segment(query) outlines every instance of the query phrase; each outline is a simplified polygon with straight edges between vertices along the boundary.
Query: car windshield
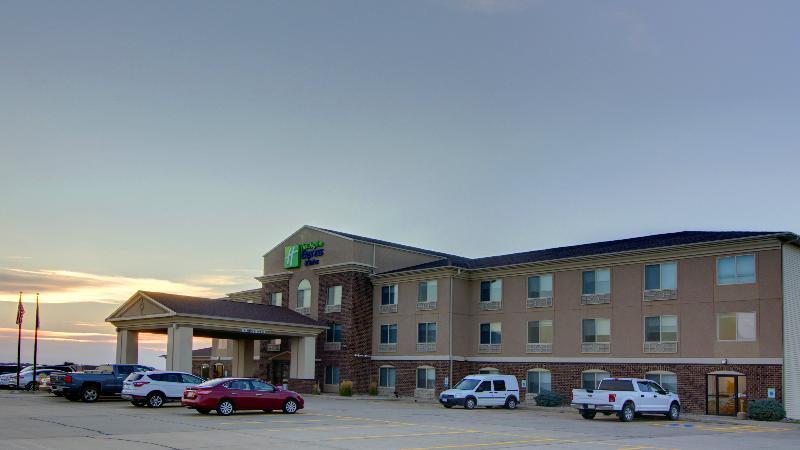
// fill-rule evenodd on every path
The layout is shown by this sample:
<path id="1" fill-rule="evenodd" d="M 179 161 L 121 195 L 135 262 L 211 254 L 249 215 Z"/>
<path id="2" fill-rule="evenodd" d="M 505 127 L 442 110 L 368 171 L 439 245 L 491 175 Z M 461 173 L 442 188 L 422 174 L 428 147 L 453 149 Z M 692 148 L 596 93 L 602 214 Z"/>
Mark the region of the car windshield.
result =
<path id="1" fill-rule="evenodd" d="M 460 390 L 472 390 L 479 384 L 480 380 L 465 378 L 455 385 L 453 389 Z"/>

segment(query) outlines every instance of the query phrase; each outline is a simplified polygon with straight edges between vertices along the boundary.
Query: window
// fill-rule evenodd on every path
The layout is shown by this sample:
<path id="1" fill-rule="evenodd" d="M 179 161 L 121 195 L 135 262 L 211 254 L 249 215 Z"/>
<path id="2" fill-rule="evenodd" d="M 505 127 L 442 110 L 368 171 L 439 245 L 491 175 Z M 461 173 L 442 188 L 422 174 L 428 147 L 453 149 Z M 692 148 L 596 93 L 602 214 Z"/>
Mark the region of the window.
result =
<path id="1" fill-rule="evenodd" d="M 326 342 L 341 342 L 341 333 L 342 331 L 341 324 L 331 323 L 328 328 L 326 334 Z"/>
<path id="2" fill-rule="evenodd" d="M 582 388 L 585 389 L 597 389 L 597 388 L 602 380 L 611 376 L 608 372 L 592 370 L 593 371 L 586 371 L 582 373 Z"/>
<path id="3" fill-rule="evenodd" d="M 339 367 L 335 366 L 325 366 L 325 379 L 324 384 L 333 385 L 339 385 Z"/>
<path id="4" fill-rule="evenodd" d="M 185 374 L 181 374 L 182 380 L 183 383 L 190 384 L 199 384 L 203 382 L 203 379 L 199 377 L 193 375 Z M 204 365 L 204 369 L 208 370 L 208 365 Z"/>
<path id="5" fill-rule="evenodd" d="M 645 290 L 677 289 L 677 263 L 673 262 L 668 263 L 654 264 L 645 265 Z"/>
<path id="6" fill-rule="evenodd" d="M 342 286 L 332 286 L 328 288 L 327 305 L 341 305 Z"/>
<path id="7" fill-rule="evenodd" d="M 397 304 L 397 295 L 398 285 L 393 285 L 389 286 L 382 286 L 381 305 L 390 305 Z"/>
<path id="8" fill-rule="evenodd" d="M 552 320 L 543 320 L 539 321 L 528 321 L 528 343 L 552 343 L 553 333 Z"/>
<path id="9" fill-rule="evenodd" d="M 500 302 L 502 298 L 502 280 L 498 280 L 486 281 L 482 281 L 480 285 L 480 302 Z"/>
<path id="10" fill-rule="evenodd" d="M 491 381 L 486 380 L 481 382 L 475 390 L 475 392 L 484 392 L 491 391 L 492 389 Z"/>
<path id="11" fill-rule="evenodd" d="M 276 293 L 271 293 L 269 299 L 270 304 L 276 306 L 282 306 L 282 292 L 274 292 Z"/>
<path id="12" fill-rule="evenodd" d="M 397 344 L 397 324 L 387 324 L 381 325 L 381 329 L 380 344 Z"/>
<path id="13" fill-rule="evenodd" d="M 418 336 L 417 343 L 436 343 L 437 323 L 433 322 L 428 322 L 426 323 L 418 323 Z"/>
<path id="14" fill-rule="evenodd" d="M 752 341 L 756 340 L 756 314 L 753 312 L 738 312 L 736 313 L 717 314 L 718 341 Z"/>
<path id="15" fill-rule="evenodd" d="M 393 367 L 379 367 L 379 387 L 384 388 L 394 388 L 396 385 L 396 369 Z"/>
<path id="16" fill-rule="evenodd" d="M 501 322 L 493 322 L 491 323 L 484 323 L 480 324 L 480 344 L 484 345 L 493 344 L 502 344 L 501 340 L 502 335 L 501 328 Z"/>
<path id="17" fill-rule="evenodd" d="M 506 385 L 504 380 L 495 380 L 493 381 L 494 387 L 494 391 L 506 391 Z"/>
<path id="18" fill-rule="evenodd" d="M 717 258 L 717 273 L 718 285 L 744 284 L 749 283 L 754 283 L 756 278 L 755 271 L 755 256 L 751 254 Z"/>
<path id="19" fill-rule="evenodd" d="M 258 380 L 251 380 L 251 383 L 255 391 L 257 391 L 274 392 L 275 390 L 274 386 L 268 383 Z"/>
<path id="20" fill-rule="evenodd" d="M 223 350 L 227 349 L 227 339 L 218 339 L 217 343 L 217 347 L 219 350 Z"/>
<path id="21" fill-rule="evenodd" d="M 583 343 L 593 343 L 598 342 L 605 343 L 610 342 L 610 319 L 583 319 L 582 324 Z"/>
<path id="22" fill-rule="evenodd" d="M 297 308 L 305 308 L 310 307 L 311 299 L 311 285 L 309 281 L 304 279 L 298 284 L 297 297 Z"/>
<path id="23" fill-rule="evenodd" d="M 536 298 L 551 297 L 553 296 L 552 285 L 552 274 L 542 275 L 528 277 L 528 298 Z"/>
<path id="24" fill-rule="evenodd" d="M 420 282 L 418 286 L 418 303 L 436 302 L 438 299 L 438 284 L 437 280 L 428 281 Z"/>
<path id="25" fill-rule="evenodd" d="M 645 317 L 645 342 L 677 342 L 678 338 L 678 321 L 677 316 L 651 316 L 649 317 Z"/>
<path id="26" fill-rule="evenodd" d="M 592 271 L 584 271 L 582 275 L 582 295 L 601 294 L 606 294 L 610 293 L 610 269 L 599 269 Z"/>
<path id="27" fill-rule="evenodd" d="M 634 391 L 632 380 L 609 379 L 607 378 L 600 381 L 598 388 L 603 390 L 620 391 Z"/>
<path id="28" fill-rule="evenodd" d="M 261 351 L 261 341 L 259 340 L 254 340 L 253 343 L 253 360 L 260 359 Z"/>
<path id="29" fill-rule="evenodd" d="M 431 367 L 418 367 L 417 370 L 417 380 L 416 389 L 435 389 L 435 369 Z"/>
<path id="30" fill-rule="evenodd" d="M 657 383 L 665 389 L 673 393 L 677 393 L 677 378 L 676 374 L 670 372 L 660 371 L 654 372 L 648 372 L 645 376 L 646 379 L 653 381 Z"/>
<path id="31" fill-rule="evenodd" d="M 234 390 L 250 391 L 252 390 L 250 382 L 247 380 L 233 380 L 223 385 L 224 386 L 229 389 Z"/>
<path id="32" fill-rule="evenodd" d="M 527 376 L 527 392 L 531 394 L 538 394 L 542 392 L 551 390 L 551 372 L 546 370 L 538 369 L 528 371 Z"/>

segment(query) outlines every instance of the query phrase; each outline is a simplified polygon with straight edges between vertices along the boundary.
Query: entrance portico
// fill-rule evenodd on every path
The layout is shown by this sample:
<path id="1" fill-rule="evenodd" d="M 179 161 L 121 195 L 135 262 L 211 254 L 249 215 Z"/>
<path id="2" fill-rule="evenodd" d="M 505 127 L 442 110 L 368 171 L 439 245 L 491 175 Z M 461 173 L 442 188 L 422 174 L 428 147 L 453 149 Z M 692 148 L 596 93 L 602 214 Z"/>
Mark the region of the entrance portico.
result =
<path id="1" fill-rule="evenodd" d="M 288 309 L 275 306 L 220 299 L 211 299 L 142 291 L 138 291 L 105 320 L 117 327 L 117 363 L 138 363 L 138 332 L 167 334 L 166 369 L 187 372 L 192 371 L 192 340 L 194 336 L 225 339 L 231 342 L 232 376 L 241 377 L 252 377 L 257 369 L 254 359 L 254 340 L 279 339 L 288 339 L 290 344 L 290 385 L 294 379 L 300 385 L 310 385 L 314 380 L 316 337 L 327 328 L 315 320 Z"/>

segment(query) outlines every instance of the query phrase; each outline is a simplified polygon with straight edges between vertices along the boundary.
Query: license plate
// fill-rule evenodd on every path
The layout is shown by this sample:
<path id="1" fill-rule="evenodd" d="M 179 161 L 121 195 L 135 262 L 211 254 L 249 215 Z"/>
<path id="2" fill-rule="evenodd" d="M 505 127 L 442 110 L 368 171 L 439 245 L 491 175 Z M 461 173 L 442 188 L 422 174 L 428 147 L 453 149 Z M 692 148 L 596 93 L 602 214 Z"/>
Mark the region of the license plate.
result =
<path id="1" fill-rule="evenodd" d="M 595 409 L 595 405 L 591 404 L 592 405 L 588 405 L 588 409 Z"/>

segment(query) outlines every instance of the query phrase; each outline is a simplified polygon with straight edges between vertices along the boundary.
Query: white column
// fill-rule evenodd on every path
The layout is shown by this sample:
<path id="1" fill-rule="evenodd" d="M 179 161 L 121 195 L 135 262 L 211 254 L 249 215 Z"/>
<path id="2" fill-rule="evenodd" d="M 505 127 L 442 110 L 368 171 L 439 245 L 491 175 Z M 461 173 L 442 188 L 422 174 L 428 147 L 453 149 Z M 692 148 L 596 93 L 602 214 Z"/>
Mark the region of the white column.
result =
<path id="1" fill-rule="evenodd" d="M 291 347 L 290 378 L 301 379 L 314 379 L 315 373 L 315 363 L 316 337 L 312 336 L 305 337 L 292 337 L 290 343 Z"/>
<path id="2" fill-rule="evenodd" d="M 193 327 L 180 326 L 173 324 L 168 330 L 168 336 L 167 359 L 166 369 L 191 373 L 192 365 L 192 347 Z"/>
<path id="3" fill-rule="evenodd" d="M 138 364 L 138 332 L 124 329 L 117 329 L 116 364 Z"/>
<path id="4" fill-rule="evenodd" d="M 254 341 L 251 339 L 238 339 L 236 340 L 231 340 L 234 346 L 232 362 L 232 377 L 252 377 L 255 371 L 254 354 Z"/>

